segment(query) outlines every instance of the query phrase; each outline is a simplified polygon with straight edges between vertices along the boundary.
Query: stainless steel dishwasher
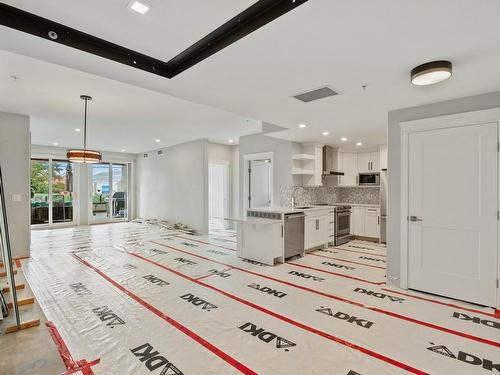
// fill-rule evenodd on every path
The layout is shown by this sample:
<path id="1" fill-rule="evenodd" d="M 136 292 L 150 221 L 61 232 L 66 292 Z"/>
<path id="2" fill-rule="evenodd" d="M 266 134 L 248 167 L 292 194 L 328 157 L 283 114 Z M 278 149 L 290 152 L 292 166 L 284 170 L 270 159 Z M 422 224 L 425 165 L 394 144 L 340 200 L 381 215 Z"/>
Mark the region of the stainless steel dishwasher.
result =
<path id="1" fill-rule="evenodd" d="M 304 255 L 304 234 L 305 216 L 303 212 L 299 213 L 292 213 L 284 215 L 284 249 L 285 259 L 298 255 Z"/>

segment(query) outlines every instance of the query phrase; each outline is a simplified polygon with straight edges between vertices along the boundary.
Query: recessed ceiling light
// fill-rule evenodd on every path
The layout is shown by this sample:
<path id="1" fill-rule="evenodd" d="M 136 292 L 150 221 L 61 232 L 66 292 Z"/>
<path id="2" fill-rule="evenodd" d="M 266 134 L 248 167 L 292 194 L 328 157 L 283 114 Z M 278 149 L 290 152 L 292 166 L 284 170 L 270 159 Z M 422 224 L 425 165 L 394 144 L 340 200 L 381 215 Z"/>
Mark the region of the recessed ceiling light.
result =
<path id="1" fill-rule="evenodd" d="M 79 132 L 82 130 L 79 128 L 75 128 L 75 130 L 74 128 L 75 132 Z"/>
<path id="2" fill-rule="evenodd" d="M 299 124 L 299 128 L 305 128 L 308 126 L 305 124 Z"/>
<path id="3" fill-rule="evenodd" d="M 158 143 L 160 142 L 160 139 L 155 139 L 155 142 Z"/>
<path id="4" fill-rule="evenodd" d="M 58 146 L 60 144 L 57 142 L 53 142 L 53 143 L 54 146 Z"/>
<path id="5" fill-rule="evenodd" d="M 344 137 L 340 139 L 342 140 L 340 141 L 344 142 L 348 141 L 348 138 Z"/>
<path id="6" fill-rule="evenodd" d="M 141 14 L 145 14 L 150 8 L 149 6 L 138 1 L 132 1 L 129 8 Z"/>
<path id="7" fill-rule="evenodd" d="M 323 132 L 322 133 L 323 136 L 328 136 L 329 134 L 329 132 L 327 131 L 325 131 Z"/>
<path id="8" fill-rule="evenodd" d="M 126 150 L 125 149 L 121 149 L 121 152 L 125 152 Z"/>
<path id="9" fill-rule="evenodd" d="M 229 143 L 233 143 L 234 141 L 231 139 L 228 140 Z"/>
<path id="10" fill-rule="evenodd" d="M 358 146 L 358 147 L 363 145 L 363 143 L 362 142 L 358 142 L 357 141 L 356 146 Z"/>
<path id="11" fill-rule="evenodd" d="M 429 85 L 437 83 L 445 80 L 451 77 L 452 73 L 452 63 L 449 61 L 442 60 L 440 61 L 434 61 L 423 64 L 416 67 L 411 71 L 411 80 L 412 84 L 420 86 Z"/>

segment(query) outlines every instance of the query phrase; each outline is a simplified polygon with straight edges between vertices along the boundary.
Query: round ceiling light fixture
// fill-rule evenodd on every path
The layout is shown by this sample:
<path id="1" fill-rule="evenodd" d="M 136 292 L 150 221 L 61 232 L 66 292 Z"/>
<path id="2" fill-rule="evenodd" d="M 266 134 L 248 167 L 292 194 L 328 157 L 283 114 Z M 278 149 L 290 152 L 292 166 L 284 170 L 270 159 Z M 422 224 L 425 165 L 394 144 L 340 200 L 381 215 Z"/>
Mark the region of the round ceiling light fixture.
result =
<path id="1" fill-rule="evenodd" d="M 85 101 L 84 112 L 84 121 L 83 144 L 83 149 L 73 149 L 67 150 L 67 158 L 70 162 L 77 163 L 98 163 L 102 160 L 102 156 L 100 152 L 87 149 L 87 104 L 92 98 L 87 95 L 81 95 L 80 98 Z"/>
<path id="2" fill-rule="evenodd" d="M 445 80 L 451 77 L 452 73 L 452 62 L 444 60 L 440 60 L 438 61 L 434 61 L 423 64 L 416 67 L 411 70 L 411 80 L 412 84 L 419 86 L 431 85 Z"/>

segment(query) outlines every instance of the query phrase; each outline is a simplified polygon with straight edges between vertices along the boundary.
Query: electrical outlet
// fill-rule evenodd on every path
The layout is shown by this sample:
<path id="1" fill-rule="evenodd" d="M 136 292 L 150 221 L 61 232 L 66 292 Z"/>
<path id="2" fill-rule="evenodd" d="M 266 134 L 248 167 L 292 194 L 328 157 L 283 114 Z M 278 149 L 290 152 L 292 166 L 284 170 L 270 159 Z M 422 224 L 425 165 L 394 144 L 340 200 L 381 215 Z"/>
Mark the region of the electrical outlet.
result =
<path id="1" fill-rule="evenodd" d="M 12 202 L 20 202 L 22 201 L 22 197 L 21 194 L 12 194 Z"/>

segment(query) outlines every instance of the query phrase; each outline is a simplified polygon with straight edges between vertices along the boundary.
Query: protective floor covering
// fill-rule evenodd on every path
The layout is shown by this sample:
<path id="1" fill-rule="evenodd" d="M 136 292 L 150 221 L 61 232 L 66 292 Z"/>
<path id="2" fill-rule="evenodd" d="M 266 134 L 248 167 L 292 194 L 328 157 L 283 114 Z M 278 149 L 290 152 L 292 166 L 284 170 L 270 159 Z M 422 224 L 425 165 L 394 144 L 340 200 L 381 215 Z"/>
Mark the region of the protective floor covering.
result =
<path id="1" fill-rule="evenodd" d="M 448 374 L 500 374 L 500 320 L 495 318 L 493 310 L 433 296 L 385 287 L 385 246 L 355 240 L 339 247 L 316 251 L 286 264 L 273 267 L 237 258 L 233 233 L 213 233 L 209 236 L 195 237 L 168 230 L 158 225 L 121 223 L 117 224 L 33 232 L 32 258 L 25 268 L 27 278 L 42 307 L 76 362 L 91 364 L 74 373 L 93 374 L 223 374 L 230 373 L 259 374 Z"/>

